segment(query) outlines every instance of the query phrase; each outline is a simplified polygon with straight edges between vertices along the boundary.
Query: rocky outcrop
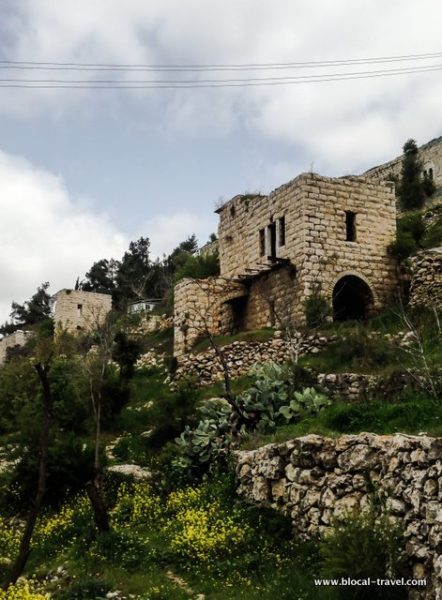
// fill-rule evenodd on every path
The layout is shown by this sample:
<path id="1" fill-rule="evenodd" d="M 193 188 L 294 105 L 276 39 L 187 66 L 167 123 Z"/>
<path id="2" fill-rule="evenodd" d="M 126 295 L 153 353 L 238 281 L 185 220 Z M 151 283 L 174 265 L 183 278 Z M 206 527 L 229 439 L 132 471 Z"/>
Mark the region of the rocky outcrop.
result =
<path id="1" fill-rule="evenodd" d="M 442 308 L 442 247 L 441 247 L 419 253 L 412 260 L 412 277 L 410 289 L 410 305 L 415 306 L 424 306 L 430 308 Z"/>
<path id="2" fill-rule="evenodd" d="M 325 534 L 335 520 L 344 520 L 349 512 L 363 510 L 370 506 L 370 495 L 374 491 L 382 499 L 387 513 L 403 525 L 406 539 L 406 549 L 413 566 L 413 575 L 417 578 L 428 577 L 433 591 L 428 587 L 423 597 L 433 600 L 442 589 L 442 438 L 403 435 L 383 436 L 367 433 L 357 435 L 348 435 L 333 439 L 310 435 L 280 444 L 267 445 L 256 450 L 236 452 L 238 492 L 245 499 L 255 504 L 270 506 L 290 517 L 296 532 L 303 538 L 313 538 Z"/>

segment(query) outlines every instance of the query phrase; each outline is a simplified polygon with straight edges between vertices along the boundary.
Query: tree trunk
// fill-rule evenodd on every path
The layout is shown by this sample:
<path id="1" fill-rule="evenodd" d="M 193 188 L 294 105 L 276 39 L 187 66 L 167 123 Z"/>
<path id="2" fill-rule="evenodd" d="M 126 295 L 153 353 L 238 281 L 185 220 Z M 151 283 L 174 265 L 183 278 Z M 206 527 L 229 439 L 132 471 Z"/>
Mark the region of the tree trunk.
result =
<path id="1" fill-rule="evenodd" d="M 48 378 L 49 366 L 38 363 L 35 367 L 42 386 L 43 394 L 43 412 L 40 436 L 39 463 L 39 473 L 37 491 L 30 511 L 27 519 L 25 529 L 21 541 L 18 555 L 12 568 L 11 574 L 3 588 L 15 583 L 21 575 L 26 565 L 30 552 L 30 548 L 32 536 L 46 490 L 48 454 L 50 430 L 52 421 L 52 400 L 50 386 Z"/>
<path id="2" fill-rule="evenodd" d="M 92 481 L 87 482 L 86 486 L 86 490 L 94 512 L 94 520 L 97 528 L 100 533 L 105 532 L 110 530 L 110 526 L 108 512 L 102 496 L 101 480 L 98 476 Z"/>

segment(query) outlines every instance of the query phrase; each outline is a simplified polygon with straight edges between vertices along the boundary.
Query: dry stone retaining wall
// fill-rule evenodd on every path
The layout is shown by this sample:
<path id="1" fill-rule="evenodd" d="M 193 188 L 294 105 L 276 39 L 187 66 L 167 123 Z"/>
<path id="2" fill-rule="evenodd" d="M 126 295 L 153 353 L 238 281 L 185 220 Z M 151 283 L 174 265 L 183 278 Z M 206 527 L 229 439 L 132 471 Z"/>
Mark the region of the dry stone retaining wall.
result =
<path id="1" fill-rule="evenodd" d="M 410 304 L 416 306 L 424 306 L 430 308 L 442 308 L 442 247 L 422 252 L 412 259 L 412 271 L 413 271 L 410 289 Z"/>
<path id="2" fill-rule="evenodd" d="M 238 494 L 252 503 L 272 507 L 290 517 L 296 532 L 303 538 L 314 538 L 328 531 L 335 519 L 343 521 L 349 512 L 362 510 L 370 505 L 367 481 L 374 485 L 377 493 L 385 502 L 385 510 L 404 526 L 406 541 L 406 550 L 412 562 L 414 576 L 418 578 L 426 577 L 432 579 L 433 589 L 422 596 L 429 599 L 439 598 L 442 591 L 442 438 L 403 435 L 383 436 L 367 433 L 348 435 L 333 439 L 310 435 L 280 444 L 267 445 L 256 450 L 236 452 L 237 468 Z"/>
<path id="3" fill-rule="evenodd" d="M 273 361 L 279 364 L 286 363 L 293 354 L 293 347 L 287 342 L 278 338 L 264 342 L 256 342 L 237 341 L 222 347 L 222 351 L 226 360 L 232 379 L 247 374 L 255 364 Z M 196 378 L 201 385 L 209 385 L 222 379 L 223 373 L 220 362 L 213 349 L 197 354 L 190 353 L 182 357 L 175 375 L 176 380 L 188 376 Z M 301 354 L 316 353 L 327 344 L 327 338 L 318 334 L 313 334 L 299 344 L 298 350 Z"/>

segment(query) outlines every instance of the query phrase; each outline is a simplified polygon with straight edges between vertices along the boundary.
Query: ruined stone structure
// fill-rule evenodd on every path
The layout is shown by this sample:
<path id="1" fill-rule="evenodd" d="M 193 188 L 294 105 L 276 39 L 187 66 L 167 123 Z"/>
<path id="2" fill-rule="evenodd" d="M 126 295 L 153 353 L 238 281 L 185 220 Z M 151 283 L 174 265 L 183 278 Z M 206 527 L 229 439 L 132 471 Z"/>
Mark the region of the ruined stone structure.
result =
<path id="1" fill-rule="evenodd" d="M 384 307 L 394 295 L 397 283 L 394 261 L 388 256 L 387 247 L 396 237 L 396 209 L 393 185 L 388 182 L 373 181 L 363 177 L 329 178 L 306 172 L 266 196 L 237 196 L 218 209 L 219 216 L 218 243 L 221 276 L 215 280 L 184 280 L 175 287 L 175 357 L 188 351 L 199 336 L 205 335 L 208 328 L 215 334 L 265 327 L 303 321 L 305 300 L 317 292 L 329 301 L 335 319 L 363 318 Z"/>
<path id="2" fill-rule="evenodd" d="M 442 309 L 442 247 L 432 249 L 420 252 L 412 259 L 412 269 L 413 273 L 411 281 L 410 292 L 410 304 L 413 306 L 424 306 L 428 308 Z"/>
<path id="3" fill-rule="evenodd" d="M 372 487 L 385 504 L 385 510 L 404 527 L 407 553 L 412 563 L 413 575 L 417 579 L 427 578 L 427 588 L 415 588 L 413 598 L 436 599 L 442 592 L 442 556 L 440 550 L 442 546 L 442 438 L 403 435 L 385 436 L 363 433 L 333 439 L 310 435 L 279 444 L 268 445 L 252 451 L 235 452 L 237 459 L 238 493 L 248 501 L 275 508 L 291 518 L 295 529 L 302 538 L 314 538 L 327 532 L 335 519 L 344 521 L 349 512 L 363 510 L 369 506 Z"/>
<path id="4" fill-rule="evenodd" d="M 0 340 L 0 366 L 4 363 L 6 359 L 8 350 L 17 347 L 21 347 L 25 345 L 32 335 L 33 335 L 31 331 L 26 331 L 18 330 L 5 337 Z"/>
<path id="5" fill-rule="evenodd" d="M 423 175 L 426 174 L 429 178 L 434 180 L 437 187 L 442 186 L 442 136 L 431 141 L 419 147 L 419 155 L 423 165 Z M 401 171 L 402 155 L 388 162 L 372 168 L 365 172 L 364 176 L 374 179 L 384 179 L 389 176 L 399 176 Z"/>
<path id="6" fill-rule="evenodd" d="M 112 308 L 112 300 L 111 295 L 92 292 L 78 291 L 63 289 L 54 295 L 52 299 L 53 303 L 52 307 L 55 325 L 72 333 L 79 331 L 88 331 L 98 324 L 103 322 L 106 316 Z"/>

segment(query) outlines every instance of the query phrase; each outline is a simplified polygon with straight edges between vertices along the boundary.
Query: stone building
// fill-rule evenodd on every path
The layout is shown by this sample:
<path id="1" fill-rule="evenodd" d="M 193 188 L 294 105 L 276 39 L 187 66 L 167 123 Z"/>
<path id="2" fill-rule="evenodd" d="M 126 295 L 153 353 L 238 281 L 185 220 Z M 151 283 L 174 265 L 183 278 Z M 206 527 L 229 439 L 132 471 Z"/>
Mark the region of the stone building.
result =
<path id="1" fill-rule="evenodd" d="M 23 347 L 27 342 L 33 334 L 31 331 L 26 331 L 18 330 L 0 339 L 0 365 L 4 364 L 7 354 L 8 349 L 12 349 L 18 347 Z"/>
<path id="2" fill-rule="evenodd" d="M 56 293 L 52 299 L 52 310 L 56 327 L 60 327 L 70 332 L 85 331 L 91 330 L 96 325 L 103 322 L 106 316 L 110 311 L 112 307 L 112 298 L 109 294 L 63 289 Z"/>
<path id="3" fill-rule="evenodd" d="M 419 148 L 419 156 L 423 165 L 423 174 L 432 179 L 437 187 L 442 187 L 442 136 L 430 141 Z M 384 164 L 373 167 L 364 173 L 365 176 L 374 179 L 384 179 L 389 176 L 400 176 L 402 160 L 402 155 Z"/>
<path id="4" fill-rule="evenodd" d="M 203 280 L 184 280 L 175 287 L 175 357 L 188 351 L 196 339 L 209 331 L 215 334 L 302 322 L 304 318 L 304 304 L 307 298 L 316 293 L 328 299 L 334 320 L 365 318 L 388 304 L 397 290 L 395 262 L 388 255 L 387 248 L 396 236 L 396 208 L 393 183 L 354 176 L 335 178 L 324 177 L 311 173 L 304 173 L 267 195 L 238 195 L 219 208 L 218 248 L 220 260 L 220 277 Z"/>

